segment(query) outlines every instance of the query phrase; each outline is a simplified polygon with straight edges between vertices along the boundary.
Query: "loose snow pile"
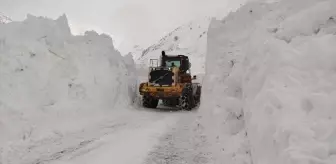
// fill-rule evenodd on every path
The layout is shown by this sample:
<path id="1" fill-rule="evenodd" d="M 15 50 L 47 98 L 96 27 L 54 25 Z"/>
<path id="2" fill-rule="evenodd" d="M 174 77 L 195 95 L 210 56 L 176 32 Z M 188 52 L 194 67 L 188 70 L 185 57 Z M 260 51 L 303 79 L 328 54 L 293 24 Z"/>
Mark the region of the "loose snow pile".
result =
<path id="1" fill-rule="evenodd" d="M 119 52 L 114 49 L 111 38 L 105 34 L 100 35 L 95 32 L 86 32 L 84 36 L 72 36 L 66 17 L 62 16 L 55 20 L 28 15 L 27 19 L 22 22 L 13 22 L 6 24 L 0 24 L 0 135 L 0 153 L 10 152 L 12 147 L 21 142 L 28 142 L 45 138 L 51 135 L 61 135 L 69 130 L 73 131 L 97 121 L 103 117 L 109 117 L 109 110 L 121 109 L 131 104 L 135 97 L 135 69 L 134 62 L 131 56 L 122 57 Z M 4 153 L 3 158 L 8 157 Z"/>
<path id="2" fill-rule="evenodd" d="M 201 110 L 203 124 L 207 126 L 209 138 L 213 141 L 216 152 L 216 156 L 227 163 L 282 164 L 305 164 L 309 163 L 330 164 L 336 163 L 336 85 L 336 55 L 336 1 L 330 0 L 285 0 L 274 3 L 250 2 L 240 8 L 237 12 L 231 13 L 222 21 L 213 20 L 209 28 L 206 67 L 206 76 L 204 81 Z"/>

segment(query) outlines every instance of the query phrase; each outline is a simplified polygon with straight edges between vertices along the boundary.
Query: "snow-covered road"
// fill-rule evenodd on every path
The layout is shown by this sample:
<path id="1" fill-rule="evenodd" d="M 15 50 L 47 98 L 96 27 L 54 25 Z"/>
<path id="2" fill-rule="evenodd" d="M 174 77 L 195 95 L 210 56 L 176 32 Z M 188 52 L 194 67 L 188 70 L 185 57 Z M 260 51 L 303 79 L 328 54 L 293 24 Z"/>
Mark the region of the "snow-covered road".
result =
<path id="1" fill-rule="evenodd" d="M 157 163 L 156 160 L 169 160 L 176 157 L 169 155 L 177 151 L 168 147 L 167 140 L 170 144 L 175 142 L 174 138 L 168 137 L 176 134 L 176 130 L 186 129 L 191 124 L 195 117 L 195 112 L 172 111 L 159 109 L 150 110 L 148 109 L 133 109 L 121 116 L 114 118 L 103 120 L 98 124 L 93 125 L 90 127 L 86 127 L 82 130 L 78 132 L 74 132 L 66 136 L 60 136 L 47 140 L 42 141 L 30 147 L 28 151 L 14 162 L 28 164 L 91 164 L 95 163 L 104 164 L 119 163 L 128 164 Z M 165 153 L 161 152 L 164 147 L 168 148 Z M 156 154 L 152 152 L 160 152 L 162 154 Z M 160 149 L 159 151 L 155 150 Z"/>

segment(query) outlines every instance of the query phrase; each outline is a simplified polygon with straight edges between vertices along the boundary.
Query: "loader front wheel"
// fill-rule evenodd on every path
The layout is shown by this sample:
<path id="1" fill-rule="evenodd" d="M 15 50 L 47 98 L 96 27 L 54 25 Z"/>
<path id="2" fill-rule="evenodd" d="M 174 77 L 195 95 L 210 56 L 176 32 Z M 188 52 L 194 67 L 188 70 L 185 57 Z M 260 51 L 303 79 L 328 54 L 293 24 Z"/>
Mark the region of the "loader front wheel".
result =
<path id="1" fill-rule="evenodd" d="M 149 96 L 143 96 L 142 102 L 144 107 L 149 108 L 156 108 L 158 105 L 159 100 Z"/>
<path id="2" fill-rule="evenodd" d="M 195 106 L 200 105 L 201 95 L 201 89 L 202 87 L 201 86 L 197 86 L 196 90 L 196 94 L 194 96 Z"/>
<path id="3" fill-rule="evenodd" d="M 179 105 L 181 110 L 185 110 L 190 111 L 192 109 L 191 104 L 189 98 L 190 100 L 189 95 L 182 95 L 180 98 L 179 102 L 181 103 Z"/>

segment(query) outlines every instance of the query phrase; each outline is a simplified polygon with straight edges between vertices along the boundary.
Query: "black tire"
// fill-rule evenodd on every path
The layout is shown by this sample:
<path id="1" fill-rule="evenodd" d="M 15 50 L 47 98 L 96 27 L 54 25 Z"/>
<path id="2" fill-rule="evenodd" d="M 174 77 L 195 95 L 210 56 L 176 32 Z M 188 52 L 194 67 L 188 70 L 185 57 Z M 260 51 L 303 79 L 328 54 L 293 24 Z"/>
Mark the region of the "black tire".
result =
<path id="1" fill-rule="evenodd" d="M 149 108 L 150 106 L 150 101 L 149 97 L 145 96 L 143 96 L 142 99 L 142 103 L 143 107 Z"/>
<path id="2" fill-rule="evenodd" d="M 191 111 L 195 105 L 194 100 L 192 94 L 192 89 L 191 85 L 189 85 L 187 84 L 184 89 L 183 88 L 182 94 L 179 99 L 179 106 L 181 110 Z"/>
<path id="3" fill-rule="evenodd" d="M 149 96 L 143 96 L 142 102 L 144 107 L 149 108 L 156 108 L 158 105 L 159 100 L 157 99 L 155 99 Z"/>
<path id="4" fill-rule="evenodd" d="M 159 100 L 157 99 L 153 99 L 151 100 L 151 104 L 150 108 L 157 108 Z"/>
<path id="5" fill-rule="evenodd" d="M 196 94 L 194 95 L 195 105 L 196 106 L 200 104 L 201 96 L 201 86 L 197 86 Z"/>

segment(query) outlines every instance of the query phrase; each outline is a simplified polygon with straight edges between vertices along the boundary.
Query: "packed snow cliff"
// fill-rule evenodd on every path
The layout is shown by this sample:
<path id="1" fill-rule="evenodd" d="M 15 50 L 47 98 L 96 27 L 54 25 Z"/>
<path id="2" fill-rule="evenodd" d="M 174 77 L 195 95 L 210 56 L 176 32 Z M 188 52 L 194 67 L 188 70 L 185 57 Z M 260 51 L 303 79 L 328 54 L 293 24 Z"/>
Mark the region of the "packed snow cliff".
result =
<path id="1" fill-rule="evenodd" d="M 65 124 L 75 119 L 77 124 L 90 124 L 95 114 L 123 108 L 131 104 L 135 96 L 135 85 L 136 81 L 134 61 L 131 56 L 122 57 L 118 51 L 113 47 L 111 38 L 105 34 L 100 35 L 93 31 L 86 32 L 84 36 L 72 36 L 65 14 L 56 20 L 28 15 L 27 19 L 22 22 L 13 22 L 6 24 L 0 24 L 0 131 L 1 135 L 0 142 L 0 152 L 4 151 L 10 140 L 15 142 L 32 140 L 50 135 L 55 135 L 57 126 L 62 134 L 62 126 L 66 125 L 70 129 L 71 124 Z"/>
<path id="2" fill-rule="evenodd" d="M 215 143 L 216 155 L 227 163 L 282 164 L 336 164 L 336 76 L 335 72 L 336 68 L 336 1 L 330 0 L 284 0 L 276 3 L 249 2 L 236 11 L 231 13 L 224 20 L 212 20 L 208 34 L 208 42 L 206 62 L 206 76 L 204 81 L 201 110 L 203 124 L 208 131 L 208 137 Z"/>

